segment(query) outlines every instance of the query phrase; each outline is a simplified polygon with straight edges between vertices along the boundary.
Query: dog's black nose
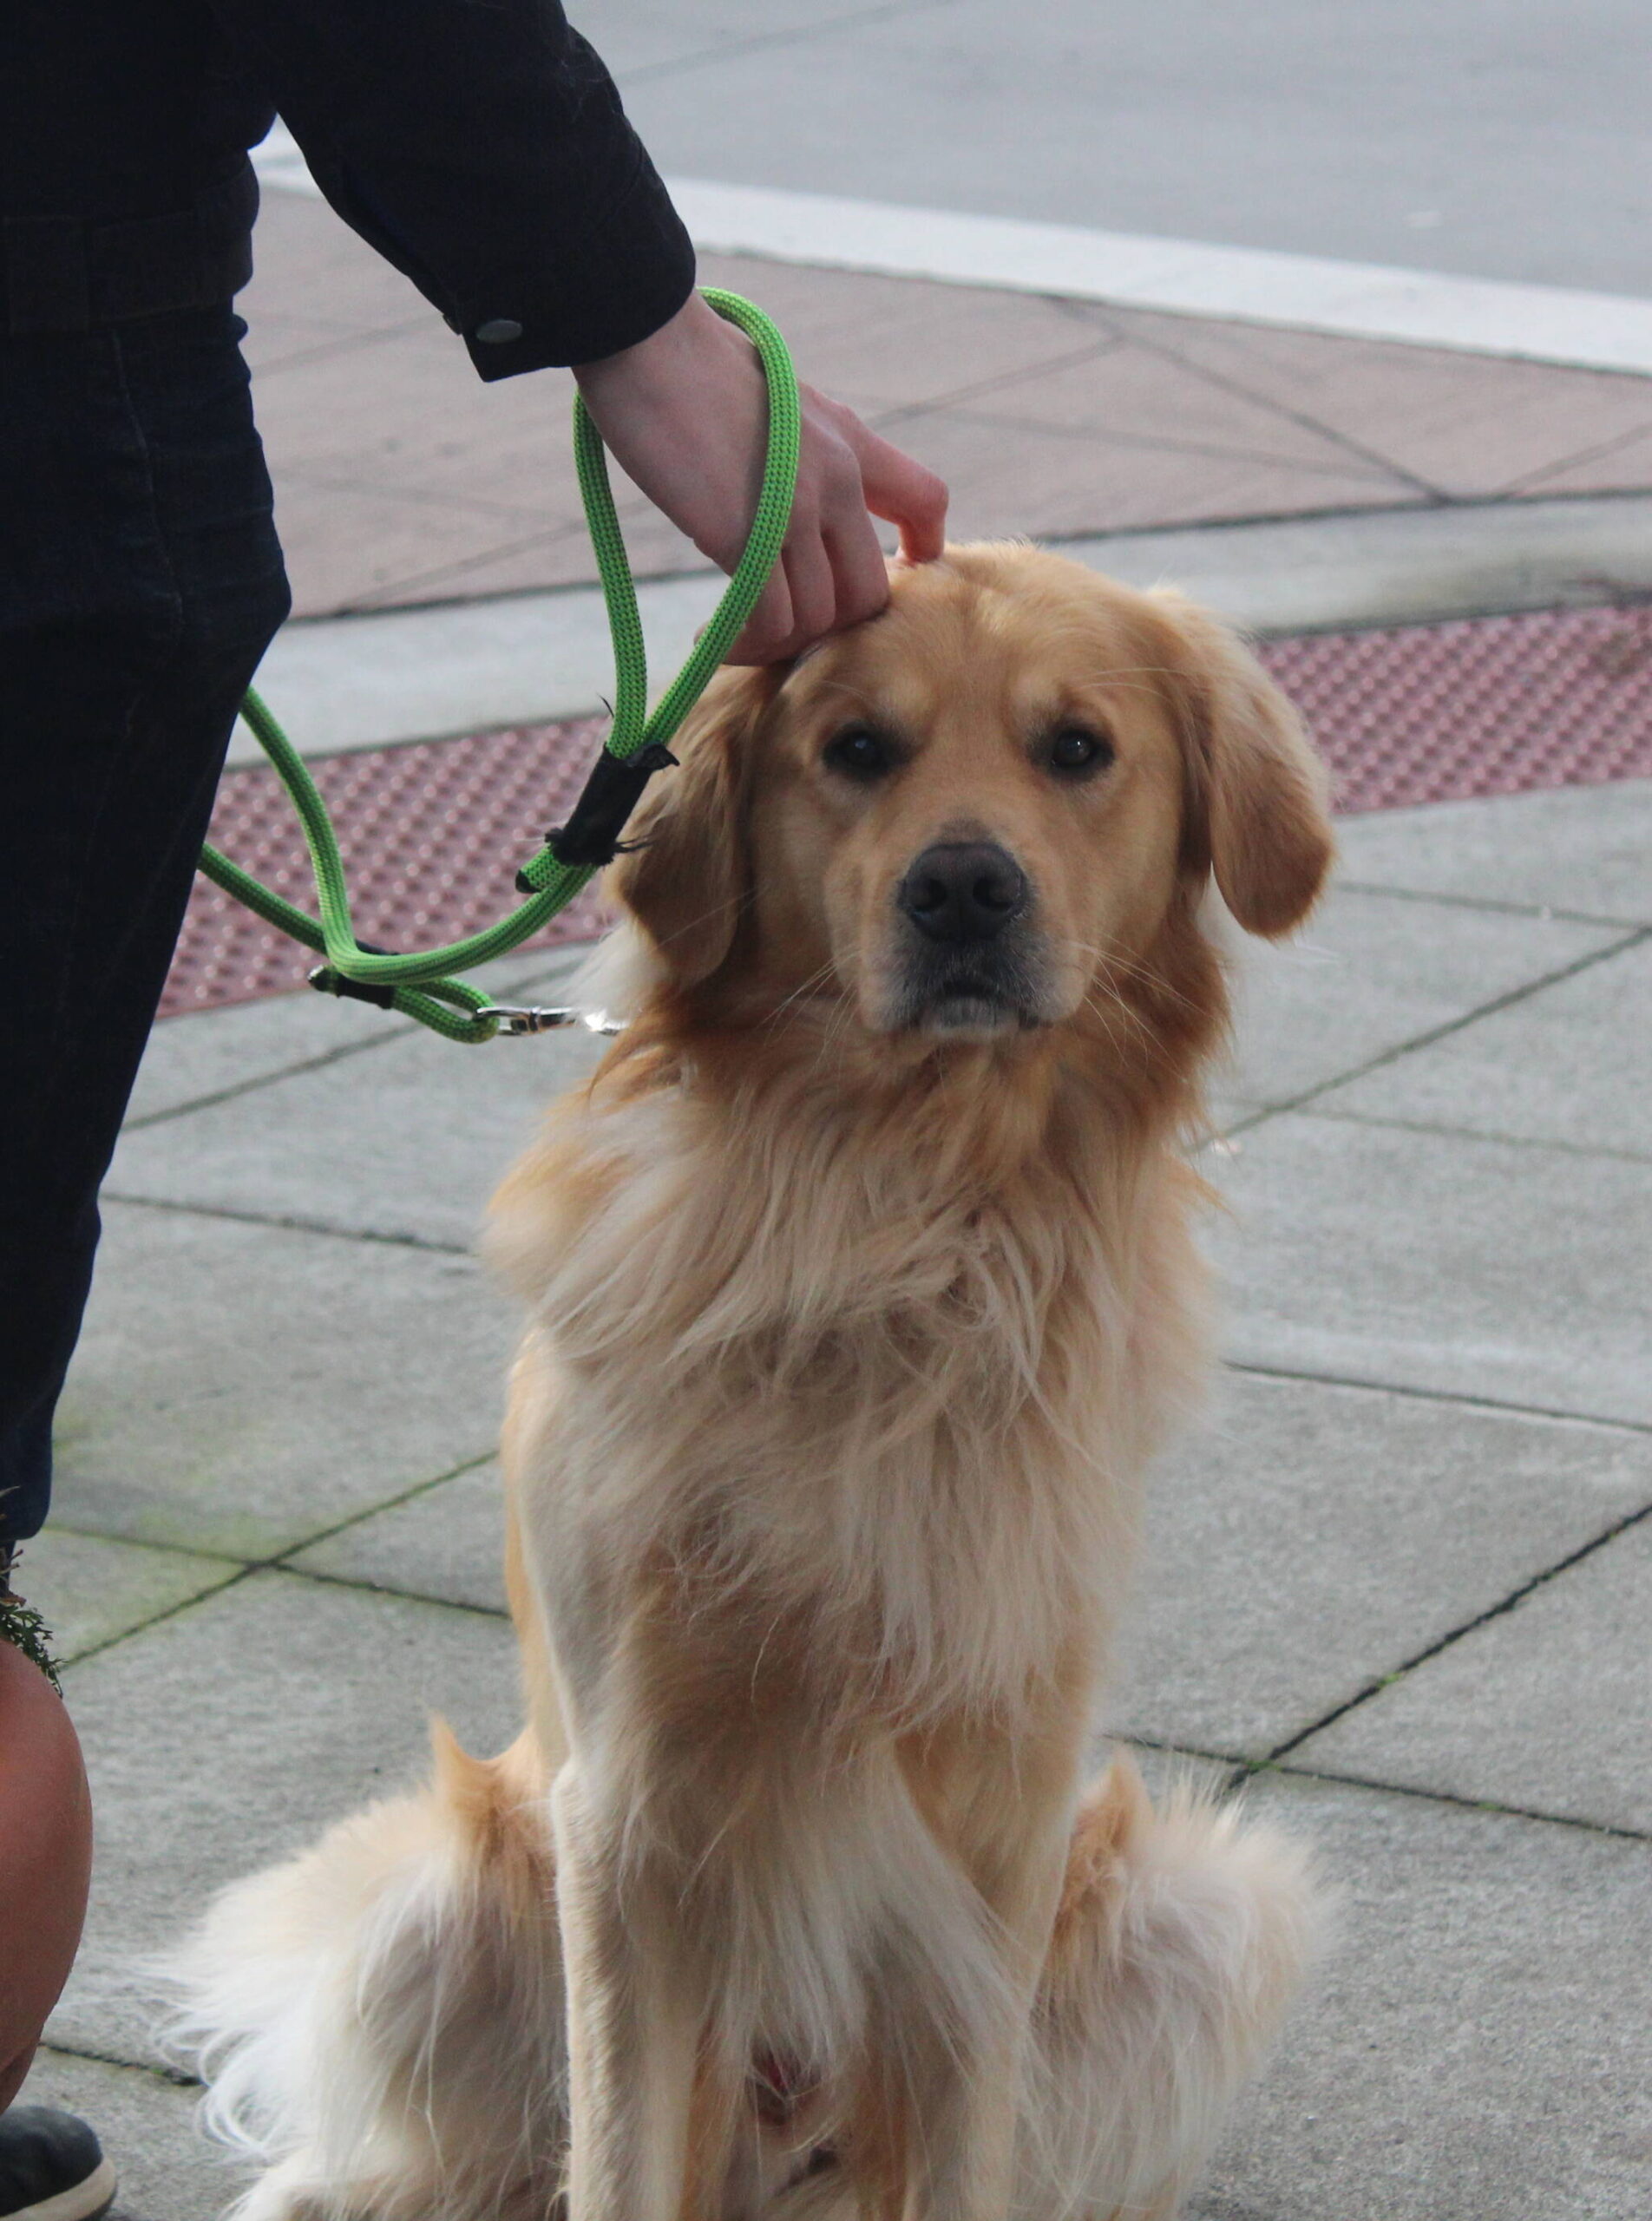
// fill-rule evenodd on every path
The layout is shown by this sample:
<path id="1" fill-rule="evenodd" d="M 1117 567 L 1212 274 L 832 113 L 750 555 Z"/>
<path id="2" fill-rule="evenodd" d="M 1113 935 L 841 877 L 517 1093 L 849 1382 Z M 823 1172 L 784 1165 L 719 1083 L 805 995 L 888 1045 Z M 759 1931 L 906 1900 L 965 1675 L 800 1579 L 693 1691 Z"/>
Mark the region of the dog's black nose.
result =
<path id="1" fill-rule="evenodd" d="M 925 935 L 942 943 L 969 944 L 988 941 L 1026 907 L 1028 890 L 1025 875 L 1011 856 L 995 843 L 937 843 L 919 855 L 900 885 L 897 898 L 901 909 Z"/>

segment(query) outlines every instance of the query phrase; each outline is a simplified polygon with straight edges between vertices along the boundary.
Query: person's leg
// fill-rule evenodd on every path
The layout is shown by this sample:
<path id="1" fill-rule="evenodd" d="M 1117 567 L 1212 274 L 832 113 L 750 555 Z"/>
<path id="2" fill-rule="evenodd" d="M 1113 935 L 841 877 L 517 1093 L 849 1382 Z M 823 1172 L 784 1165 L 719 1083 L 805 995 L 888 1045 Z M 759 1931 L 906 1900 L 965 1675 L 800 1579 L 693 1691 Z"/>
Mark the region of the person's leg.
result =
<path id="1" fill-rule="evenodd" d="M 44 1517 L 52 1411 L 78 1328 L 98 1229 L 95 1202 L 174 943 L 237 702 L 288 604 L 268 486 L 235 340 L 240 328 L 227 309 L 161 318 L 84 337 L 0 341 L 0 962 L 7 1012 L 0 1043 L 0 1536 L 27 1537 Z"/>
<path id="2" fill-rule="evenodd" d="M 28 2071 L 40 2030 L 67 1977 L 79 1937 L 89 1876 L 91 1849 L 90 1804 L 76 1736 L 64 1705 L 41 1670 L 20 1651 L 0 1641 L 0 2113 L 11 2103 Z"/>
<path id="3" fill-rule="evenodd" d="M 228 309 L 161 318 L 85 337 L 0 339 L 0 954 L 6 1019 L 0 1029 L 0 1546 L 32 1536 L 44 1518 L 49 1487 L 51 1416 L 79 1328 L 98 1231 L 96 1199 L 169 962 L 237 704 L 289 603 L 233 318 Z M 77 1746 L 60 1700 L 21 1654 L 0 1645 L 6 1719 L 0 1726 L 0 1840 L 19 1845 L 16 1861 L 0 1866 L 0 1934 L 13 1938 L 0 2074 L 30 2049 L 64 1978 L 79 1929 L 87 1825 Z"/>

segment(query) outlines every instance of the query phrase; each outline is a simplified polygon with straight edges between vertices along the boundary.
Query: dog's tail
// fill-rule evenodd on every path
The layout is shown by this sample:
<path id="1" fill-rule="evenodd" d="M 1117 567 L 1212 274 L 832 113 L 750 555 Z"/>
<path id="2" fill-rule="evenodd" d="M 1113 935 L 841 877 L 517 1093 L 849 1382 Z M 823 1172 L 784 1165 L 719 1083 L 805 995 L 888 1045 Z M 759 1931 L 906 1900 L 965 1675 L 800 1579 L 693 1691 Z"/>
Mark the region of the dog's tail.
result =
<path id="1" fill-rule="evenodd" d="M 565 2141 L 566 2075 L 560 1964 L 544 1784 L 536 1746 L 525 1736 L 496 1760 L 475 1760 L 436 1722 L 433 1784 L 346 1820 L 302 1856 L 223 1891 L 171 1973 L 186 2002 L 167 2033 L 209 2085 L 204 2112 L 210 2130 L 270 2167 L 241 2205 L 240 2221 L 305 2221 L 368 2210 L 384 2221 L 545 2213 L 557 2194 Z"/>
<path id="2" fill-rule="evenodd" d="M 1117 2213 L 1148 2221 L 1175 2214 L 1206 2161 L 1232 2100 L 1267 2054 L 1318 1944 L 1327 1904 L 1305 1847 L 1188 1786 L 1174 1790 L 1156 1813 L 1133 1761 L 1120 1753 L 1082 1802 L 1039 2003 L 1022 2147 L 1018 2213 L 1028 2221 L 1105 2221 Z"/>

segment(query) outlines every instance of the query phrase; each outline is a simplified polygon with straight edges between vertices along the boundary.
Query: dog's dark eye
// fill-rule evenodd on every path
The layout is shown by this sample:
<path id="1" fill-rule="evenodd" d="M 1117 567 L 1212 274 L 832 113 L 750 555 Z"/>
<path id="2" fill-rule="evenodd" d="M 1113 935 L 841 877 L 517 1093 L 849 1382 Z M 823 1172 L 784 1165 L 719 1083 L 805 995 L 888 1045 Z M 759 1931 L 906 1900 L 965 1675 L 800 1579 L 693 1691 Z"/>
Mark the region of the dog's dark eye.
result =
<path id="1" fill-rule="evenodd" d="M 1047 759 L 1051 768 L 1061 775 L 1083 776 L 1100 771 L 1113 761 L 1115 752 L 1111 744 L 1105 737 L 1081 725 L 1068 725 L 1057 729 L 1048 744 Z"/>
<path id="2" fill-rule="evenodd" d="M 845 728 L 832 737 L 823 753 L 823 761 L 831 768 L 861 782 L 877 779 L 893 768 L 895 758 L 889 743 L 873 730 L 862 724 Z"/>

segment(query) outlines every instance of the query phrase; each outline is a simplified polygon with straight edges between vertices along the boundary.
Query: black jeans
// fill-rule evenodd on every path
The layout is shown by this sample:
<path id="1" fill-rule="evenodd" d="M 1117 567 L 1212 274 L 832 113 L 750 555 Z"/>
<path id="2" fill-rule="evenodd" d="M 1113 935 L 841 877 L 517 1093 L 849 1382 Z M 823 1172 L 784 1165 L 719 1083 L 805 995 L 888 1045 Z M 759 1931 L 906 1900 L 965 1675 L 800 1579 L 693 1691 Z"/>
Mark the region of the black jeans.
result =
<path id="1" fill-rule="evenodd" d="M 27 1538 L 46 1517 L 52 1413 L 79 1329 L 98 1232 L 97 1196 L 168 967 L 239 699 L 291 605 L 239 342 L 245 328 L 228 306 L 163 315 L 84 334 L 0 338 L 0 1543 Z"/>

